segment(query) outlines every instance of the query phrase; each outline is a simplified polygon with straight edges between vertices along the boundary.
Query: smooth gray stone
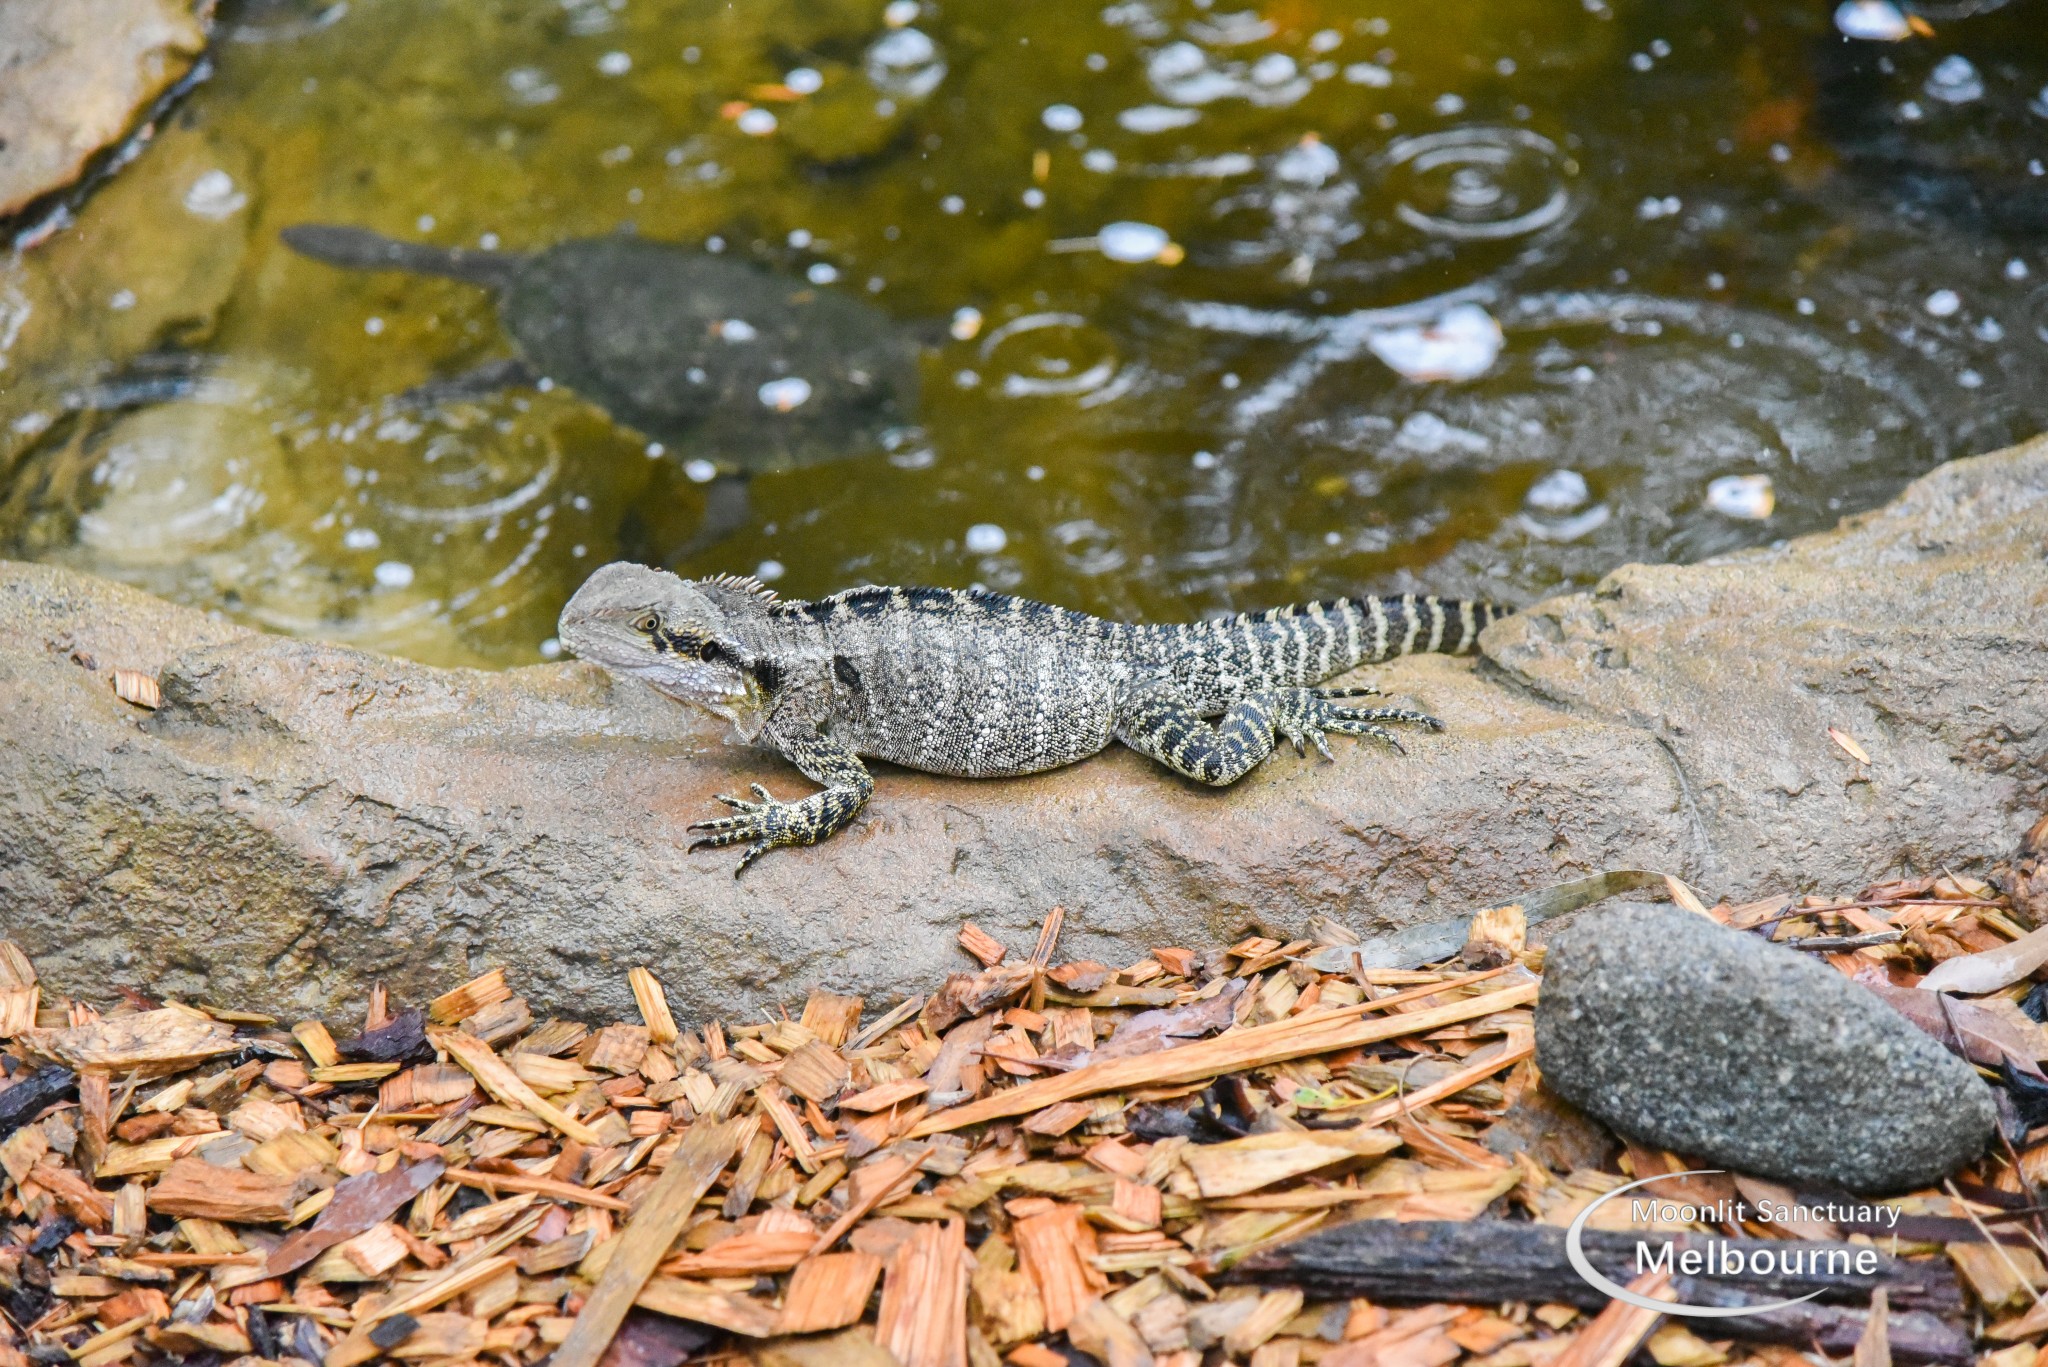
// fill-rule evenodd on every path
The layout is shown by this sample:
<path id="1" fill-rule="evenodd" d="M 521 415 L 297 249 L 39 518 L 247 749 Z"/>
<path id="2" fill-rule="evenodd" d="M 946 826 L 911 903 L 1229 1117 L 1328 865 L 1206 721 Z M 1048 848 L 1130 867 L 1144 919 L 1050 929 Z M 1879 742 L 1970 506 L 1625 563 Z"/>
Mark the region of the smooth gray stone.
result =
<path id="1" fill-rule="evenodd" d="M 1824 964 L 1750 933 L 1729 930 L 1694 914 L 1662 906 L 1621 908 L 1582 916 L 1551 943 L 1536 1017 L 1537 1063 L 1548 1087 L 1622 1134 L 1709 1166 L 1788 1181 L 1876 1194 L 1908 1190 L 1943 1178 L 1982 1150 L 1997 1123 L 1993 1097 L 1972 1068 L 1870 993 Z"/>

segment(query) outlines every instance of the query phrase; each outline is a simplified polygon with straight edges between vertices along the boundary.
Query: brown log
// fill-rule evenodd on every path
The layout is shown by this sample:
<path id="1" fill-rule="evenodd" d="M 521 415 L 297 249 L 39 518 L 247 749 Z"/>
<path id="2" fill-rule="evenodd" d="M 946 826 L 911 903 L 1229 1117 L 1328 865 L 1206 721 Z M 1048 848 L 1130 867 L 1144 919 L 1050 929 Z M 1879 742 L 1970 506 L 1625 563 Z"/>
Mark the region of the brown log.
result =
<path id="1" fill-rule="evenodd" d="M 1392 1302 L 1560 1302 L 1595 1311 L 1609 1298 L 1578 1275 L 1567 1261 L 1563 1228 L 1514 1221 L 1478 1220 L 1468 1222 L 1363 1220 L 1320 1231 L 1254 1254 L 1226 1273 L 1225 1280 L 1297 1286 L 1314 1299 L 1364 1298 Z M 1879 1287 L 1888 1293 L 1890 1350 L 1899 1364 L 1972 1361 L 1969 1335 L 1960 1326 L 1965 1304 L 1953 1270 L 1944 1260 L 1907 1261 L 1880 1254 L 1878 1270 L 1868 1277 L 1828 1272 L 1676 1278 L 1680 1304 L 1724 1306 L 1767 1303 L 1819 1292 L 1818 1299 L 1781 1310 L 1710 1321 L 1714 1335 L 1810 1348 L 1817 1342 L 1831 1355 L 1849 1355 L 1862 1336 L 1869 1317 L 1861 1309 Z M 1623 1285 L 1634 1275 L 1638 1238 L 1653 1238 L 1660 1253 L 1665 1234 L 1586 1231 L 1581 1242 L 1590 1261 L 1608 1278 Z M 1694 1233 L 1668 1236 L 1677 1250 L 1718 1242 L 1744 1253 L 1841 1250 L 1869 1253 L 1869 1247 L 1824 1241 L 1726 1239 Z"/>

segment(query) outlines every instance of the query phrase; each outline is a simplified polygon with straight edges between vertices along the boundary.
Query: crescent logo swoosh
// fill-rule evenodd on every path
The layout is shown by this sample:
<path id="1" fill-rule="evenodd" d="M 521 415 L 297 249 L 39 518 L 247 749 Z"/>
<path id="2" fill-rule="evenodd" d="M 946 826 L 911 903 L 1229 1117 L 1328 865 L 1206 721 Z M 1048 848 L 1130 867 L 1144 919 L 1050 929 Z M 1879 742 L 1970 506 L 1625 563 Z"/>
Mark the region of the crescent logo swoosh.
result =
<path id="1" fill-rule="evenodd" d="M 1690 1306 L 1671 1301 L 1661 1301 L 1635 1293 L 1609 1279 L 1596 1268 L 1582 1248 L 1582 1234 L 1590 1217 L 1607 1202 L 1628 1192 L 1666 1179 L 1696 1175 L 1716 1175 L 1723 1170 L 1690 1170 L 1683 1172 L 1663 1174 L 1629 1183 L 1606 1193 L 1588 1204 L 1568 1226 L 1565 1243 L 1568 1262 L 1583 1279 L 1608 1296 L 1630 1305 L 1664 1314 L 1707 1319 L 1757 1315 L 1798 1305 L 1820 1294 L 1818 1290 L 1799 1297 L 1766 1304 L 1722 1307 Z"/>

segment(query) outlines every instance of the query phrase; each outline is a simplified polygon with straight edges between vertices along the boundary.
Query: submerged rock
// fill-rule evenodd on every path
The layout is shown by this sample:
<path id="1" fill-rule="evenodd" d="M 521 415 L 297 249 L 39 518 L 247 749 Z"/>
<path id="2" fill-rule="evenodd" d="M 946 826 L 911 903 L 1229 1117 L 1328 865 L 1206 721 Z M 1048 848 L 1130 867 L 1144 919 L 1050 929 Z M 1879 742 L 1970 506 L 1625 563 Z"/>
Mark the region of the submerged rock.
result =
<path id="1" fill-rule="evenodd" d="M 1333 765 L 1283 752 L 1231 790 L 1198 789 L 1125 750 L 1025 780 L 972 782 L 879 768 L 873 804 L 834 841 L 767 860 L 736 882 L 726 860 L 688 855 L 686 824 L 756 780 L 785 795 L 809 789 L 770 752 L 725 744 L 718 729 L 639 686 L 572 663 L 493 673 L 434 669 L 328 645 L 256 633 L 99 579 L 46 566 L 0 565 L 0 907 L 53 990 L 102 991 L 114 981 L 304 1013 L 353 1009 L 374 980 L 411 1001 L 471 969 L 509 965 L 537 1009 L 628 1010 L 625 970 L 648 963 L 674 984 L 682 1014 L 750 1017 L 822 984 L 895 1000 L 961 966 L 955 938 L 963 914 L 1022 953 L 1052 904 L 1068 908 L 1063 954 L 1125 963 L 1150 946 L 1218 944 L 1258 925 L 1290 938 L 1319 913 L 1368 935 L 1440 918 L 1603 868 L 1659 868 L 1736 899 L 1987 858 L 2010 849 L 2048 794 L 2048 441 L 1937 470 L 1891 507 L 1785 549 L 1694 567 L 1637 567 L 1488 629 L 1485 661 L 1417 656 L 1364 672 L 1390 693 L 1446 719 L 1450 729 L 1402 757 L 1345 746 Z M 145 713 L 113 695 L 113 668 L 157 674 L 164 706 Z M 1857 738 L 1874 760 L 1862 767 L 1827 738 L 1829 724 Z"/>
<path id="2" fill-rule="evenodd" d="M 124 136 L 140 112 L 190 71 L 207 40 L 202 16 L 211 12 L 211 0 L 195 6 L 191 0 L 67 0 L 63 3 L 19 3 L 0 5 L 0 216 L 12 214 L 40 196 L 74 182 L 94 153 Z"/>
<path id="3" fill-rule="evenodd" d="M 1744 1173 L 1869 1193 L 1897 1192 L 1939 1180 L 1980 1152 L 1996 1125 L 1995 1101 L 1972 1067 L 1838 971 L 1797 952 L 1670 907 L 1634 907 L 1584 916 L 1552 942 L 1536 1016 L 1537 1060 L 1547 1086 L 1628 1137 L 1672 1150 L 1691 1160 Z"/>

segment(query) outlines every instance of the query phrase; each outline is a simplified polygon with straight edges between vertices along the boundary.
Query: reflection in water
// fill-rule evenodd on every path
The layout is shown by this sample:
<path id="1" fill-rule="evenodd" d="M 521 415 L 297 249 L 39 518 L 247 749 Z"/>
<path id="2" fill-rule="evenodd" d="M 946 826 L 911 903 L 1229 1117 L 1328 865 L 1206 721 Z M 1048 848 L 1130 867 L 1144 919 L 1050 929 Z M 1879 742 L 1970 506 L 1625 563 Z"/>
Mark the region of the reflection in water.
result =
<path id="1" fill-rule="evenodd" d="M 993 584 L 1101 612 L 1169 618 L 1312 596 L 1419 586 L 1522 600 L 1637 558 L 1691 558 L 1774 541 L 1874 503 L 1935 461 L 2028 434 L 2048 421 L 2048 115 L 2044 0 L 1914 2 L 1937 32 L 1915 36 L 1898 2 L 1734 10 L 1716 0 L 1255 3 L 1251 0 L 763 0 L 737 7 L 681 0 L 242 0 L 226 9 L 217 74 L 67 232 L 0 269 L 0 541 L 268 625 L 468 664 L 536 659 L 563 599 L 597 562 L 630 556 L 697 573 L 753 571 L 809 596 L 861 581 Z M 363 224 L 431 273 L 325 270 L 282 248 L 279 231 L 305 223 Z M 751 511 L 731 498 L 739 472 L 753 473 Z"/>

